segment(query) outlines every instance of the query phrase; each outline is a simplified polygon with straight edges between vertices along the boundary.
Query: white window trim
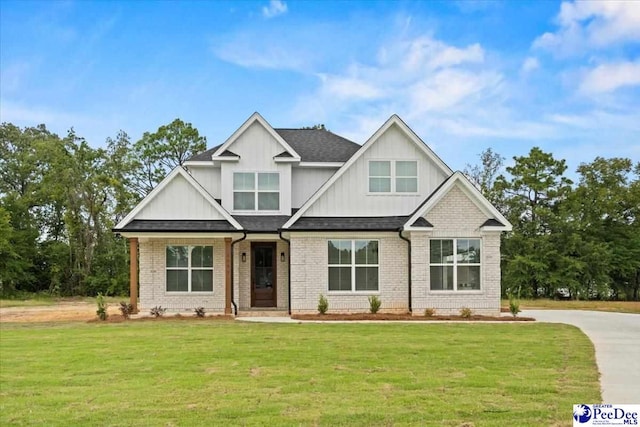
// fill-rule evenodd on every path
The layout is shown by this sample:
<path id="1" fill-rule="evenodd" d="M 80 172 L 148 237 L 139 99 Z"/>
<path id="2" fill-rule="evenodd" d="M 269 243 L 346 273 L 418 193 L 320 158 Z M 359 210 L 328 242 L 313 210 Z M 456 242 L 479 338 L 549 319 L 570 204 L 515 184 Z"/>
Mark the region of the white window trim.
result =
<path id="1" fill-rule="evenodd" d="M 281 191 L 281 175 L 279 171 L 232 171 L 232 209 L 234 213 L 248 213 L 252 212 L 257 213 L 276 213 L 281 211 L 282 202 Z M 259 193 L 278 193 L 278 202 L 279 208 L 275 210 L 262 210 L 258 209 Z M 233 186 L 236 173 L 241 174 L 254 174 L 254 190 L 235 190 Z M 278 191 L 270 190 L 259 190 L 258 175 L 261 174 L 278 174 Z M 234 193 L 254 193 L 254 209 L 236 209 L 234 201 Z"/>
<path id="2" fill-rule="evenodd" d="M 367 163 L 367 195 L 376 196 L 400 195 L 401 196 L 414 196 L 419 195 L 420 191 L 419 168 L 419 162 L 415 159 L 369 159 Z M 396 162 L 416 162 L 416 173 L 415 177 L 416 181 L 416 192 L 398 192 L 396 184 L 398 178 L 415 178 L 412 176 L 406 176 L 398 177 L 396 174 Z M 376 192 L 370 191 L 370 178 L 389 178 L 391 183 L 390 190 L 389 192 Z M 375 175 L 373 176 L 369 174 L 371 162 L 390 162 L 390 176 L 381 176 Z"/>
<path id="3" fill-rule="evenodd" d="M 327 286 L 326 284 L 327 293 L 334 295 L 351 295 L 355 294 L 360 295 L 380 295 L 380 241 L 376 239 L 356 238 L 358 239 L 346 239 L 327 239 L 327 248 L 329 241 L 347 241 L 351 242 L 351 260 L 350 264 L 329 264 L 327 259 L 327 274 L 330 267 L 349 267 L 351 270 L 351 290 L 329 290 L 329 276 L 327 275 Z M 355 264 L 355 243 L 357 240 L 361 240 L 369 242 L 374 240 L 378 245 L 378 264 Z M 356 290 L 356 267 L 374 267 L 378 269 L 378 290 L 361 290 L 363 291 Z"/>
<path id="4" fill-rule="evenodd" d="M 165 263 L 164 286 L 165 295 L 199 295 L 203 294 L 208 295 L 213 295 L 215 288 L 215 252 L 212 244 L 193 245 L 177 244 L 165 244 Z M 181 246 L 186 246 L 188 250 L 188 262 L 187 267 L 168 267 L 166 264 L 166 253 L 167 247 L 179 247 Z M 188 291 L 167 291 L 167 271 L 179 271 L 187 269 L 188 275 Z M 191 253 L 193 248 L 199 246 L 208 247 L 212 247 L 212 255 L 213 263 L 211 267 L 191 267 Z M 212 278 L 212 291 L 192 291 L 192 276 L 191 272 L 195 270 L 198 271 L 207 270 L 211 270 Z"/>
<path id="5" fill-rule="evenodd" d="M 479 237 L 470 237 L 448 238 L 443 237 L 437 238 L 429 239 L 429 250 L 427 254 L 429 261 L 429 279 L 428 288 L 429 292 L 441 294 L 442 293 L 466 293 L 473 293 L 480 294 L 484 292 L 483 281 L 483 267 L 482 259 L 484 252 L 483 243 L 483 239 Z M 466 263 L 458 264 L 457 257 L 457 240 L 480 240 L 480 252 L 481 254 L 479 263 Z M 458 266 L 475 266 L 480 267 L 480 271 L 479 275 L 480 285 L 479 289 L 467 289 L 459 290 L 457 283 L 457 270 Z M 431 263 L 430 258 L 431 242 L 436 241 L 441 241 L 444 240 L 453 240 L 453 263 Z M 453 267 L 453 290 L 444 289 L 440 290 L 431 288 L 431 276 L 430 269 L 432 266 L 437 267 Z"/>

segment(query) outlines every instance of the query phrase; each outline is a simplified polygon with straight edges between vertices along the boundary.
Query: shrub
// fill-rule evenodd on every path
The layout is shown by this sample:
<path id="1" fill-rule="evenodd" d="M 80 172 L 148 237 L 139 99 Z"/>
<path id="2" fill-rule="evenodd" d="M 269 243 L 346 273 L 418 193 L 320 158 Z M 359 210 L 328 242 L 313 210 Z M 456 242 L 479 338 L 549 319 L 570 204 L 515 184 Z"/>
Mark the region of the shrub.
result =
<path id="1" fill-rule="evenodd" d="M 125 319 L 128 319 L 130 316 L 134 311 L 133 305 L 131 303 L 127 303 L 121 300 L 119 309 Z"/>
<path id="2" fill-rule="evenodd" d="M 379 310 L 381 305 L 381 300 L 376 295 L 372 295 L 368 297 L 368 299 L 370 306 L 370 311 L 372 314 L 376 314 Z"/>
<path id="3" fill-rule="evenodd" d="M 511 290 L 508 290 L 507 295 L 508 293 L 509 301 L 509 310 L 513 317 L 517 317 L 518 313 L 522 312 L 521 311 L 520 308 L 520 303 L 518 298 L 516 298 Z"/>
<path id="4" fill-rule="evenodd" d="M 196 316 L 201 318 L 204 317 L 205 317 L 205 308 L 203 307 L 198 307 L 194 309 Z"/>
<path id="5" fill-rule="evenodd" d="M 424 316 L 427 317 L 433 317 L 435 314 L 436 310 L 433 308 L 426 308 L 424 312 Z"/>
<path id="6" fill-rule="evenodd" d="M 158 317 L 162 317 L 166 311 L 166 308 L 162 308 L 161 306 L 155 306 L 150 310 L 150 314 L 155 317 L 158 318 Z"/>
<path id="7" fill-rule="evenodd" d="M 323 294 L 320 294 L 319 298 L 318 307 L 318 312 L 323 315 L 327 313 L 329 306 L 328 300 L 326 298 Z"/>
<path id="8" fill-rule="evenodd" d="M 108 314 L 107 310 L 108 306 L 106 303 L 104 296 L 100 293 L 98 293 L 96 300 L 97 305 L 97 309 L 96 314 L 98 315 L 99 319 L 104 321 L 108 318 Z"/>
<path id="9" fill-rule="evenodd" d="M 471 318 L 472 314 L 472 310 L 470 308 L 466 307 L 462 307 L 460 310 L 460 316 L 465 319 L 467 319 Z"/>

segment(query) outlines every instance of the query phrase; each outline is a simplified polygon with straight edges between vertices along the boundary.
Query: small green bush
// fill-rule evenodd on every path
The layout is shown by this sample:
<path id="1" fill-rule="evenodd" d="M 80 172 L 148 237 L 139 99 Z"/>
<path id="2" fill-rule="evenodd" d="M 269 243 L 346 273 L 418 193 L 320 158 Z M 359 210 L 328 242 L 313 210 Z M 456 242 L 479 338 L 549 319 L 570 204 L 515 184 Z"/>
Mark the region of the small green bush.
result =
<path id="1" fill-rule="evenodd" d="M 376 314 L 379 310 L 381 306 L 381 300 L 376 295 L 372 295 L 368 297 L 368 299 L 370 306 L 370 311 L 372 314 Z"/>
<path id="2" fill-rule="evenodd" d="M 196 316 L 201 318 L 205 317 L 205 308 L 203 307 L 198 307 L 194 309 Z"/>
<path id="3" fill-rule="evenodd" d="M 129 318 L 131 314 L 133 314 L 134 309 L 132 304 L 122 301 L 121 300 L 119 309 L 125 319 Z"/>
<path id="4" fill-rule="evenodd" d="M 155 317 L 158 318 L 158 317 L 162 317 L 166 311 L 166 308 L 162 308 L 161 306 L 155 306 L 150 310 L 150 314 Z"/>
<path id="5" fill-rule="evenodd" d="M 108 314 L 107 310 L 108 306 L 103 295 L 100 293 L 98 293 L 96 300 L 97 305 L 97 309 L 96 314 L 98 315 L 99 319 L 103 321 L 107 320 L 108 316 Z"/>
<path id="6" fill-rule="evenodd" d="M 472 314 L 472 310 L 470 308 L 466 307 L 462 307 L 460 310 L 460 316 L 465 319 L 467 319 L 471 318 Z"/>
<path id="7" fill-rule="evenodd" d="M 426 308 L 424 312 L 424 316 L 427 317 L 433 317 L 435 314 L 436 310 L 433 308 Z"/>
<path id="8" fill-rule="evenodd" d="M 327 313 L 329 306 L 328 300 L 326 298 L 323 294 L 320 294 L 319 298 L 318 307 L 318 312 L 323 315 Z"/>
<path id="9" fill-rule="evenodd" d="M 509 300 L 509 310 L 513 317 L 517 317 L 518 313 L 519 313 L 521 312 L 520 308 L 520 304 L 519 300 L 511 289 L 507 289 L 507 293 Z M 518 297 L 520 293 L 518 288 L 518 293 L 517 291 Z"/>

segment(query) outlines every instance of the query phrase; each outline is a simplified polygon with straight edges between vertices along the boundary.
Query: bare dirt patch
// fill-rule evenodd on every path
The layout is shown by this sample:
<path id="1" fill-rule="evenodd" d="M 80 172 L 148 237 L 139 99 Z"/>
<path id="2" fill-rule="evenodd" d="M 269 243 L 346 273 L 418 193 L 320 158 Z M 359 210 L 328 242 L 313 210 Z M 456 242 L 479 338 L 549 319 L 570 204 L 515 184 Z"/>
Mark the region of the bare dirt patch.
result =
<path id="1" fill-rule="evenodd" d="M 44 322 L 67 321 L 88 321 L 96 318 L 96 312 L 97 308 L 95 303 L 80 301 L 67 301 L 48 306 L 12 307 L 0 308 L 0 322 Z M 108 307 L 109 316 L 118 315 L 119 311 L 117 306 L 113 305 Z"/>

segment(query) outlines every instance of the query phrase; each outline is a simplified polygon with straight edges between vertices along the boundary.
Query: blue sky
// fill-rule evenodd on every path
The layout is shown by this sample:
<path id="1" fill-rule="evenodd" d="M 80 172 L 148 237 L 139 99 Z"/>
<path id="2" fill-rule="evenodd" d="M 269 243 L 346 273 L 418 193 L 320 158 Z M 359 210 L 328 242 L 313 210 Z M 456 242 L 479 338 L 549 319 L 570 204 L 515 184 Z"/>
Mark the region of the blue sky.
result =
<path id="1" fill-rule="evenodd" d="M 400 115 L 453 169 L 462 169 L 466 163 L 477 163 L 477 154 L 489 146 L 507 158 L 526 154 L 534 145 L 567 160 L 571 170 L 598 157 L 624 156 L 640 162 L 640 2 L 464 1 L 233 1 L 0 1 L 0 120 L 27 127 L 42 123 L 63 136 L 70 127 L 96 147 L 122 129 L 135 139 L 177 118 L 192 122 L 212 147 L 228 137 L 256 110 L 275 127 L 298 127 L 323 123 L 332 131 L 362 143 L 393 113 Z"/>

